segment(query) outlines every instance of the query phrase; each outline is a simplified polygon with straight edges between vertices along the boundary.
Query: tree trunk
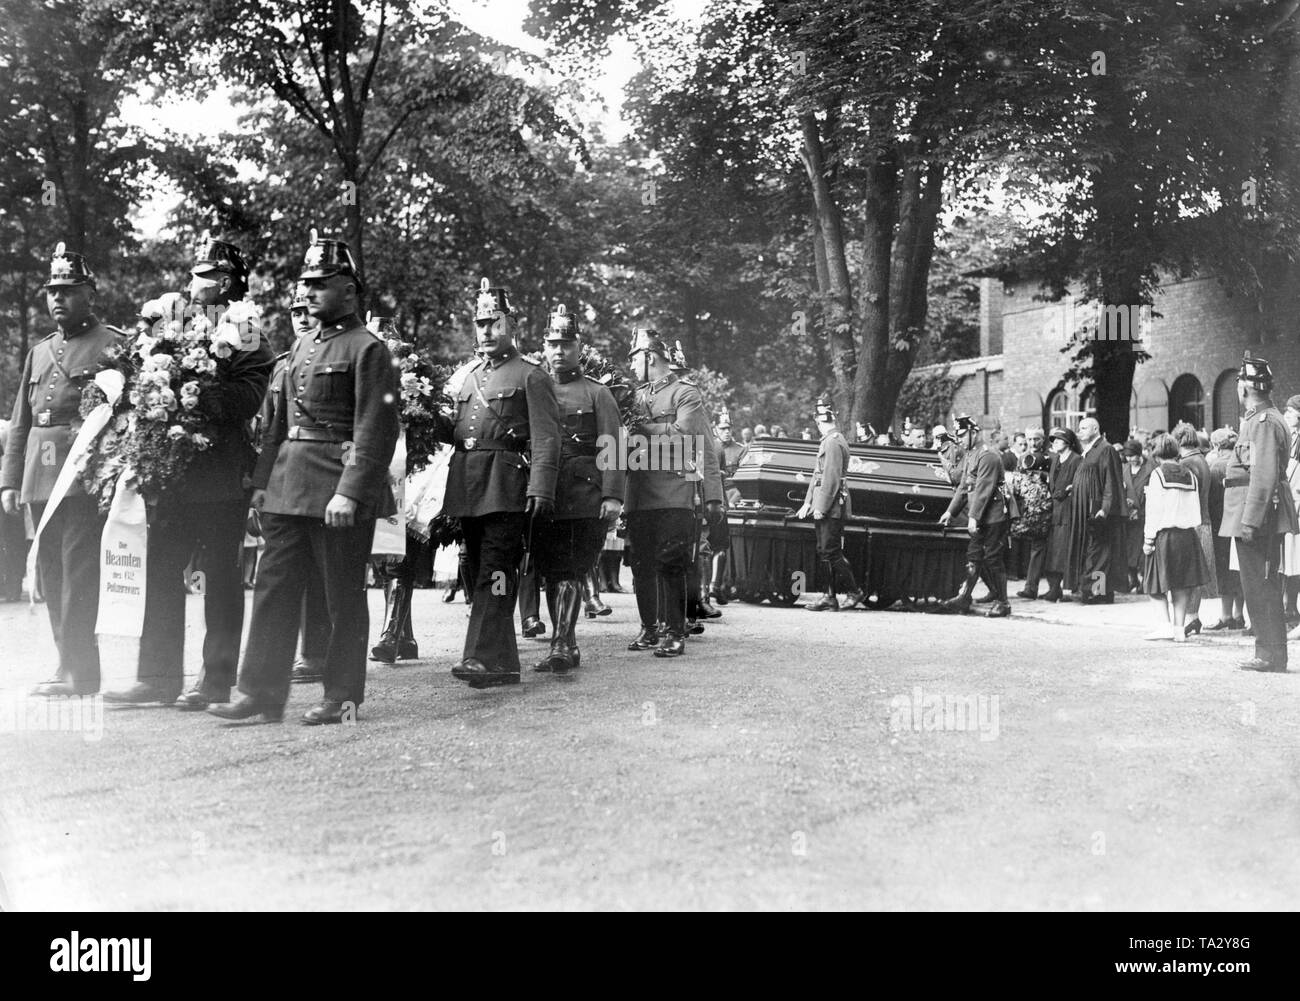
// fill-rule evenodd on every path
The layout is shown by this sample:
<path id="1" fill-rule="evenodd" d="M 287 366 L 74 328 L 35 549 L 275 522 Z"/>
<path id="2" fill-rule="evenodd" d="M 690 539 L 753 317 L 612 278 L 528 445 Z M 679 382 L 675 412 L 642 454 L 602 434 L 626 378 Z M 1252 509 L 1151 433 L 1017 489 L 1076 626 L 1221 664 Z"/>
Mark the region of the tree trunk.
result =
<path id="1" fill-rule="evenodd" d="M 814 206 L 814 257 L 817 267 L 819 290 L 825 297 L 825 325 L 827 348 L 831 361 L 836 409 L 843 429 L 851 431 L 854 393 L 853 380 L 856 350 L 852 330 L 852 289 L 845 250 L 845 242 L 839 208 L 832 191 L 817 119 L 811 112 L 802 116 L 803 143 L 801 155 L 810 183 Z"/>
<path id="2" fill-rule="evenodd" d="M 885 405 L 889 356 L 892 349 L 890 323 L 890 291 L 892 248 L 898 212 L 899 182 L 896 149 L 884 141 L 890 109 L 876 109 L 870 116 L 871 151 L 866 161 L 863 236 L 863 261 L 859 300 L 860 348 L 857 370 L 855 374 L 853 419 L 883 432 L 891 422 L 893 404 Z"/>

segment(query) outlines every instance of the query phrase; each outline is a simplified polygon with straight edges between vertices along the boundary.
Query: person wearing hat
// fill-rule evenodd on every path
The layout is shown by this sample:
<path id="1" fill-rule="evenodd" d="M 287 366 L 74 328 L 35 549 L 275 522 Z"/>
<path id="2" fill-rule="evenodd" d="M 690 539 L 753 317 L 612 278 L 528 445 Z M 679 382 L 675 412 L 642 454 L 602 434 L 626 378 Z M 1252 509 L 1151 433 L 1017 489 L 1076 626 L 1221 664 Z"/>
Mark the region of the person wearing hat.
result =
<path id="1" fill-rule="evenodd" d="M 1044 576 L 1050 586 L 1043 599 L 1053 603 L 1072 600 L 1063 593 L 1062 585 L 1064 578 L 1069 577 L 1068 587 L 1072 589 L 1076 586 L 1075 578 L 1070 574 L 1071 510 L 1071 496 L 1080 458 L 1080 446 L 1076 434 L 1069 428 L 1055 427 L 1048 434 L 1052 458 L 1048 480 L 1048 490 L 1052 500 L 1052 519 L 1044 560 Z"/>
<path id="2" fill-rule="evenodd" d="M 592 572 L 608 528 L 621 515 L 625 474 L 617 460 L 621 423 L 617 402 L 608 387 L 582 373 L 580 334 L 577 317 L 560 304 L 550 315 L 545 338 L 545 360 L 552 376 L 562 431 L 553 515 L 538 518 L 533 530 L 533 551 L 539 580 L 544 588 L 553 628 L 549 652 L 533 669 L 542 672 L 564 673 L 580 665 L 580 652 L 576 638 L 582 580 Z"/>
<path id="3" fill-rule="evenodd" d="M 389 484 L 389 467 L 400 430 L 400 398 L 397 370 L 387 345 L 367 331 L 359 316 L 362 281 L 349 248 L 341 240 L 317 239 L 314 230 L 299 279 L 306 287 L 308 308 L 322 326 L 293 343 L 281 374 L 272 387 L 272 415 L 253 476 L 266 546 L 255 590 L 248 640 L 239 677 L 240 701 L 210 706 L 208 712 L 225 719 L 281 720 L 289 692 L 299 618 L 310 573 L 321 573 L 332 622 L 324 666 L 324 699 L 301 718 L 306 725 L 351 723 L 364 699 L 369 618 L 365 582 L 376 517 L 388 517 L 397 509 Z"/>
<path id="4" fill-rule="evenodd" d="M 983 577 L 993 598 L 986 617 L 1004 617 L 1010 615 L 1005 564 L 1008 513 L 1002 491 L 1004 467 L 997 448 L 981 440 L 980 425 L 969 415 L 959 415 L 956 422 L 957 437 L 966 452 L 963 462 L 961 480 L 947 510 L 940 516 L 939 523 L 946 527 L 953 518 L 965 511 L 970 539 L 967 550 L 966 577 L 958 594 L 941 603 L 941 612 L 964 613 L 970 611 L 975 583 Z"/>
<path id="5" fill-rule="evenodd" d="M 851 504 L 847 482 L 847 475 L 850 452 L 848 443 L 838 428 L 829 395 L 824 393 L 816 402 L 815 419 L 821 435 L 814 471 L 803 504 L 796 514 L 798 518 L 814 517 L 817 554 L 826 571 L 826 587 L 821 598 L 806 607 L 812 611 L 838 611 L 866 607 L 866 597 L 858 586 L 842 547 L 842 529 L 844 520 L 851 515 Z M 845 602 L 841 606 L 837 593 L 845 594 Z"/>
<path id="6" fill-rule="evenodd" d="M 965 451 L 944 425 L 935 425 L 932 432 L 933 446 L 938 454 L 941 466 L 946 474 L 951 485 L 959 486 L 962 467 Z"/>
<path id="7" fill-rule="evenodd" d="M 184 711 L 201 710 L 214 703 L 228 702 L 237 674 L 245 604 L 242 568 L 243 541 L 249 510 L 252 468 L 257 455 L 248 427 L 261 409 L 275 361 L 274 354 L 259 335 L 253 344 L 216 360 L 216 385 L 205 390 L 199 405 L 209 419 L 210 448 L 197 453 L 162 493 L 150 515 L 147 550 L 145 608 L 135 685 L 103 694 L 106 702 L 127 704 L 172 703 Z M 219 315 L 247 296 L 250 270 L 235 244 L 205 237 L 197 249 L 189 289 L 190 308 Z M 193 689 L 183 695 L 186 595 L 182 582 L 193 553 L 202 551 L 204 626 L 202 665 Z"/>
<path id="8" fill-rule="evenodd" d="M 553 513 L 560 459 L 561 425 L 552 379 L 516 349 L 514 311 L 503 288 L 492 286 L 484 277 L 475 302 L 476 356 L 451 376 L 454 412 L 441 415 L 440 439 L 454 445 L 442 514 L 462 521 L 466 558 L 465 584 L 472 592 L 470 617 L 461 660 L 451 674 L 476 689 L 520 682 L 520 661 L 512 622 L 518 595 L 520 566 L 540 520 Z"/>
<path id="9" fill-rule="evenodd" d="M 1255 657 L 1240 665 L 1241 669 L 1262 672 L 1284 672 L 1288 669 L 1281 564 L 1281 536 L 1300 531 L 1296 511 L 1286 476 L 1290 437 L 1285 421 L 1271 401 L 1273 377 L 1268 361 L 1246 355 L 1238 374 L 1238 398 L 1243 410 L 1237 442 L 1224 474 L 1224 512 L 1218 535 L 1236 540 L 1241 586 L 1255 635 Z"/>
<path id="10" fill-rule="evenodd" d="M 628 649 L 653 651 L 656 657 L 676 657 L 685 653 L 688 581 L 698 539 L 696 507 L 697 485 L 702 485 L 707 521 L 712 524 L 722 517 L 722 493 L 715 452 L 709 445 L 709 421 L 699 389 L 679 379 L 669 366 L 672 351 L 654 328 L 637 329 L 629 354 L 636 380 L 642 384 L 636 399 L 638 419 L 630 429 L 625 514 L 641 630 Z"/>
<path id="11" fill-rule="evenodd" d="M 1122 473 L 1125 503 L 1125 543 L 1124 547 L 1125 567 L 1130 589 L 1134 591 L 1140 590 L 1140 575 L 1145 563 L 1143 550 L 1146 495 L 1146 486 L 1157 464 L 1147 455 L 1143 443 L 1135 438 L 1128 438 L 1122 449 L 1124 462 Z"/>
<path id="12" fill-rule="evenodd" d="M 101 322 L 93 312 L 97 283 L 81 254 L 69 252 L 59 242 L 50 261 L 50 275 L 45 287 L 47 306 L 57 328 L 33 346 L 26 355 L 18 385 L 26 389 L 16 395 L 6 449 L 0 464 L 0 505 L 9 516 L 28 504 L 33 523 L 39 525 L 52 500 L 55 504 L 37 542 L 36 566 L 60 660 L 55 678 L 37 686 L 33 694 L 56 697 L 97 693 L 100 686 L 100 662 L 94 634 L 98 605 L 101 534 L 105 520 L 76 477 L 60 500 L 53 489 L 82 422 L 80 415 L 82 390 L 102 368 L 111 366 L 110 353 L 125 348 L 126 333 Z"/>
<path id="13" fill-rule="evenodd" d="M 733 438 L 731 422 L 728 410 L 724 405 L 719 414 L 716 426 L 716 437 L 720 445 L 719 461 L 723 487 L 724 515 L 710 530 L 710 542 L 712 565 L 707 598 L 717 605 L 726 605 L 729 600 L 726 582 L 730 545 L 729 527 L 725 512 L 741 495 L 732 482 L 746 448 Z"/>

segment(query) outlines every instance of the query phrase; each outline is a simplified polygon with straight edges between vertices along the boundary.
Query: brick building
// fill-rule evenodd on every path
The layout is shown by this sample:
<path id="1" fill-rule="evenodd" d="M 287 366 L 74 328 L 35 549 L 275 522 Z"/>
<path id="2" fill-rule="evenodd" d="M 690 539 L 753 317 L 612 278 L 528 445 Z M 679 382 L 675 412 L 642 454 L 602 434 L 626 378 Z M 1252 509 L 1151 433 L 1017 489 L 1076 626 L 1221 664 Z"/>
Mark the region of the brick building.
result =
<path id="1" fill-rule="evenodd" d="M 1063 351 L 1073 331 L 1083 324 L 1091 336 L 1133 336 L 1151 357 L 1136 368 L 1130 411 L 1131 427 L 1144 430 L 1169 429 L 1181 419 L 1205 428 L 1239 424 L 1235 374 L 1246 349 L 1269 360 L 1276 377 L 1275 401 L 1281 404 L 1288 396 L 1300 393 L 1300 280 L 1292 282 L 1284 301 L 1285 328 L 1273 336 L 1264 335 L 1259 313 L 1242 298 L 1228 298 L 1213 277 L 1174 280 L 1162 285 L 1152 310 L 1131 310 L 1125 315 L 1098 316 L 1095 305 L 1038 301 L 1041 287 L 1037 279 L 1002 279 L 992 268 L 970 274 L 980 282 L 980 355 L 975 358 L 918 368 L 917 372 L 944 372 L 958 381 L 953 411 L 997 415 L 1005 428 L 1064 425 L 1075 428 L 1084 416 L 1094 415 L 1090 386 L 1069 387 L 1061 380 L 1074 350 Z"/>

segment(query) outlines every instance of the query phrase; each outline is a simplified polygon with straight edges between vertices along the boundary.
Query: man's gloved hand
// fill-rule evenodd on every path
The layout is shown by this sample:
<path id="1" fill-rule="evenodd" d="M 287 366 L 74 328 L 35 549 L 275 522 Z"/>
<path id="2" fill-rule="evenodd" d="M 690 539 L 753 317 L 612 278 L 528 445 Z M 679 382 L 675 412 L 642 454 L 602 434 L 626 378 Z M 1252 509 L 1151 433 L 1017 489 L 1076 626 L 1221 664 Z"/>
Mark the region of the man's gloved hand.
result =
<path id="1" fill-rule="evenodd" d="M 526 514 L 531 517 L 548 517 L 554 514 L 554 504 L 553 500 L 541 497 L 529 496 L 526 503 Z"/>
<path id="2" fill-rule="evenodd" d="M 710 500 L 705 503 L 706 515 L 706 519 L 709 525 L 715 525 L 719 523 L 723 516 L 723 509 L 721 501 L 717 500 Z"/>

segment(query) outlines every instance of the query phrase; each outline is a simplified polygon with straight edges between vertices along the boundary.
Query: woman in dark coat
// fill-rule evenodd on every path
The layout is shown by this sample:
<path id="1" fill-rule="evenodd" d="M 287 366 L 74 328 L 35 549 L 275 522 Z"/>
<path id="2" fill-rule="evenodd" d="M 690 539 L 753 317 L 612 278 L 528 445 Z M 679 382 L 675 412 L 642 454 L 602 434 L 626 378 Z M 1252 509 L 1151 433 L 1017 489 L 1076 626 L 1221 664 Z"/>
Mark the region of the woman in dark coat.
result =
<path id="1" fill-rule="evenodd" d="M 1070 599 L 1063 596 L 1061 585 L 1063 576 L 1068 572 L 1071 530 L 1070 517 L 1070 496 L 1080 460 L 1080 446 L 1076 435 L 1069 428 L 1053 428 L 1049 435 L 1053 456 L 1047 485 L 1053 501 L 1052 524 L 1048 537 L 1044 565 L 1049 588 L 1043 599 L 1053 602 Z"/>
<path id="2" fill-rule="evenodd" d="M 1125 444 L 1123 451 L 1126 461 L 1122 471 L 1125 494 L 1126 532 L 1126 562 L 1130 588 L 1137 591 L 1140 587 L 1139 575 L 1144 563 L 1143 547 L 1144 543 L 1145 488 L 1156 464 L 1145 455 L 1141 441 L 1130 438 Z"/>

